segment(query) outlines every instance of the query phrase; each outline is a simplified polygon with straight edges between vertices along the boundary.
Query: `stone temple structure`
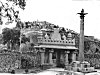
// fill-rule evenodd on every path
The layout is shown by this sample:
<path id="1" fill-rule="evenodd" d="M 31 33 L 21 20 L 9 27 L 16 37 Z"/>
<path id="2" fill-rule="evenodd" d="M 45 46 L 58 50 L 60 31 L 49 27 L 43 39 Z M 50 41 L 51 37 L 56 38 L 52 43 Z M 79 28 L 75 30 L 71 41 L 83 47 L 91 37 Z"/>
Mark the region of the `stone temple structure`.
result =
<path id="1" fill-rule="evenodd" d="M 67 30 L 65 34 L 65 32 L 60 32 L 61 28 L 60 27 L 58 28 L 49 29 L 44 27 L 42 29 L 38 30 L 30 28 L 31 29 L 23 29 L 22 32 L 24 34 L 28 37 L 30 38 L 30 43 L 34 43 L 35 45 L 34 47 L 38 52 L 39 50 L 40 60 L 41 58 L 40 63 L 42 65 L 48 65 L 57 66 L 59 67 L 63 65 L 64 66 L 66 66 L 71 63 L 71 62 L 76 60 L 77 58 L 78 47 L 77 49 L 75 46 L 75 38 L 73 37 L 73 33 L 72 33 L 68 31 Z"/>
<path id="2" fill-rule="evenodd" d="M 49 64 L 58 66 L 63 65 L 67 65 L 73 61 L 77 60 L 76 59 L 76 54 L 77 48 L 75 46 L 75 40 L 76 39 L 72 38 L 72 34 L 70 33 L 68 33 L 67 37 L 64 33 L 61 37 L 61 34 L 59 32 L 59 28 L 55 28 L 54 31 L 47 31 L 43 32 L 41 31 L 39 32 L 38 41 L 38 46 L 35 46 L 36 49 L 39 49 L 41 57 L 41 65 L 47 64 L 47 63 Z M 45 33 L 44 35 L 42 34 Z"/>
<path id="3" fill-rule="evenodd" d="M 25 35 L 25 36 L 30 38 L 30 43 L 34 44 L 34 51 L 35 49 L 38 53 L 36 57 L 40 60 L 38 61 L 40 65 L 49 65 L 61 67 L 62 66 L 66 66 L 72 62 L 73 61 L 78 60 L 79 54 L 79 43 L 80 39 L 79 41 L 80 34 L 77 33 L 72 30 L 66 29 L 64 31 L 63 27 L 58 27 L 53 24 L 49 23 L 45 21 L 38 21 L 40 22 L 34 21 L 36 22 L 31 22 L 30 21 L 29 26 L 30 27 L 26 28 L 28 26 L 23 25 L 25 26 L 21 29 L 21 33 Z M 97 66 L 98 68 L 98 64 L 100 68 L 100 44 L 99 40 L 95 38 L 92 36 L 84 36 L 84 51 L 83 49 L 84 56 L 84 60 L 89 62 L 92 66 Z"/>

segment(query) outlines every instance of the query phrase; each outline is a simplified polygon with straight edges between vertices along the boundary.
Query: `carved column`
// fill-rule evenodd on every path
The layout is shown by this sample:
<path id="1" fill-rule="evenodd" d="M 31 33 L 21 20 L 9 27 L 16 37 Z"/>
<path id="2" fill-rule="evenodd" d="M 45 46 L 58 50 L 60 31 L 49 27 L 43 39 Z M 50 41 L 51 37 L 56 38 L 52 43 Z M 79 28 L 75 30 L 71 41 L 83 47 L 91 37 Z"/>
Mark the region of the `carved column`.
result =
<path id="1" fill-rule="evenodd" d="M 77 52 L 75 50 L 72 55 L 72 61 L 76 61 L 76 56 Z"/>
<path id="2" fill-rule="evenodd" d="M 65 67 L 67 67 L 69 62 L 68 59 L 68 53 L 69 55 L 70 51 L 65 51 Z"/>
<path id="3" fill-rule="evenodd" d="M 41 65 L 45 64 L 44 63 L 45 57 L 44 58 L 45 50 L 46 49 L 40 49 L 41 61 Z"/>
<path id="4" fill-rule="evenodd" d="M 50 50 L 49 51 L 49 63 L 52 64 L 53 64 L 52 55 L 52 53 L 55 51 L 52 49 Z"/>

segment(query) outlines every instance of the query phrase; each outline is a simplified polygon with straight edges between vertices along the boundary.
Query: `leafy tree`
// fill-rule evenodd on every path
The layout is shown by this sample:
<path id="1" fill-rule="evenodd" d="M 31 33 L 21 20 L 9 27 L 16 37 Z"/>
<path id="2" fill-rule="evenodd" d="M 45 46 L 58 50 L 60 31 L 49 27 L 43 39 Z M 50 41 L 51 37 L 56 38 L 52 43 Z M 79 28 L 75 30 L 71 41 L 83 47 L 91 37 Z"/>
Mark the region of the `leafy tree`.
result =
<path id="1" fill-rule="evenodd" d="M 59 32 L 62 33 L 66 33 L 66 31 L 64 27 L 62 28 L 61 28 Z"/>
<path id="2" fill-rule="evenodd" d="M 21 39 L 21 43 L 25 43 L 30 41 L 31 40 L 24 35 L 22 35 Z"/>
<path id="3" fill-rule="evenodd" d="M 20 7 L 21 9 L 25 9 L 26 4 L 25 0 L 6 0 L 6 1 L 10 2 L 14 2 L 12 3 L 15 4 L 15 5 Z"/>
<path id="4" fill-rule="evenodd" d="M 2 34 L 3 36 L 2 40 L 3 38 L 3 44 L 8 44 L 8 48 L 13 49 L 14 49 L 14 45 L 16 44 L 19 45 L 19 42 L 20 38 L 19 40 L 20 35 L 20 31 L 15 29 L 4 28 Z"/>
<path id="5" fill-rule="evenodd" d="M 10 49 L 15 49 L 12 47 L 15 47 L 13 46 L 17 44 L 19 47 L 20 43 L 25 43 L 28 41 L 29 42 L 31 40 L 24 35 L 21 36 L 21 42 L 20 41 L 20 30 L 19 30 L 15 28 L 11 29 L 7 28 L 4 28 L 2 33 L 3 37 L 2 36 L 3 42 L 3 44 L 6 44 L 11 45 Z M 9 46 L 8 45 L 8 47 L 9 47 Z"/>
<path id="6" fill-rule="evenodd" d="M 91 45 L 90 41 L 86 40 L 88 41 L 84 41 L 84 53 L 87 53 L 90 49 L 90 45 Z"/>
<path id="7" fill-rule="evenodd" d="M 19 16 L 19 10 L 16 10 L 16 6 L 17 7 L 20 9 L 24 10 L 26 5 L 26 0 L 2 0 L 4 1 L 0 1 L 0 25 L 3 25 L 4 21 L 3 18 L 6 18 L 7 20 L 5 24 L 5 25 L 9 25 L 11 23 L 16 22 L 16 27 L 12 29 L 6 28 L 4 28 L 2 33 L 3 35 L 2 39 L 3 37 L 3 44 L 8 44 L 9 46 L 8 47 L 12 49 L 13 49 L 13 48 L 15 44 L 20 45 L 20 38 L 19 40 L 20 37 L 20 28 L 23 28 L 23 24 L 20 19 Z M 19 29 L 17 29 L 18 27 Z M 10 46 L 11 44 L 11 48 Z"/>
<path id="8" fill-rule="evenodd" d="M 2 18 L 7 18 L 8 21 L 5 23 L 7 26 L 10 22 L 11 24 L 14 20 L 16 22 L 20 21 L 20 19 L 18 15 L 19 15 L 19 11 L 15 9 L 17 8 L 14 7 L 22 8 L 20 9 L 24 10 L 26 5 L 26 1 L 24 0 L 3 0 L 7 3 L 2 2 L 4 1 L 1 2 L 0 0 L 0 26 L 1 24 L 2 26 L 3 22 Z"/>
<path id="9" fill-rule="evenodd" d="M 20 21 L 19 20 L 16 24 L 16 29 L 17 27 L 20 31 L 21 28 L 24 28 L 24 23 Z"/>
<path id="10" fill-rule="evenodd" d="M 59 28 L 58 24 L 57 26 L 55 25 L 54 25 L 54 28 Z"/>

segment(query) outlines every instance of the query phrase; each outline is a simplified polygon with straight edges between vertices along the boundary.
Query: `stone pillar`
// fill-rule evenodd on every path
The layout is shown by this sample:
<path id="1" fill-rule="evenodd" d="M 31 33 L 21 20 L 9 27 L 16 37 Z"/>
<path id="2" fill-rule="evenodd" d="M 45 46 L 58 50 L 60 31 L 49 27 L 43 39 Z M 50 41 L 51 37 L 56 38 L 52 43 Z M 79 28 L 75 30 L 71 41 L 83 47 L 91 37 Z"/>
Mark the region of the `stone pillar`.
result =
<path id="1" fill-rule="evenodd" d="M 65 68 L 67 68 L 69 63 L 68 58 L 68 53 L 69 55 L 70 51 L 65 51 Z"/>
<path id="2" fill-rule="evenodd" d="M 76 61 L 76 56 L 77 52 L 75 50 L 72 55 L 72 61 Z"/>
<path id="3" fill-rule="evenodd" d="M 52 48 L 50 51 L 49 49 L 49 63 L 52 64 L 53 64 L 52 55 L 53 51 L 54 52 Z"/>
<path id="4" fill-rule="evenodd" d="M 84 61 L 84 18 L 87 13 L 84 13 L 84 9 L 82 9 L 81 13 L 77 13 L 80 15 L 80 34 L 79 47 L 79 61 L 82 61 L 80 62 Z"/>
<path id="5" fill-rule="evenodd" d="M 40 49 L 40 53 L 41 59 L 41 65 L 45 64 L 44 63 L 45 58 L 44 53 L 45 55 L 45 49 Z"/>

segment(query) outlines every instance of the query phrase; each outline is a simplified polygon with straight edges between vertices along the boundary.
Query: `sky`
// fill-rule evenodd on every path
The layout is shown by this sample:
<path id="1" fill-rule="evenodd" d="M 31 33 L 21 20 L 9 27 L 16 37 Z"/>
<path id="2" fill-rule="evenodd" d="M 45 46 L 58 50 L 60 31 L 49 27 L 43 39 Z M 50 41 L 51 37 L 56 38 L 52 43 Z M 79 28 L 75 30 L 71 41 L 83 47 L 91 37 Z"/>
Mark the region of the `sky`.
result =
<path id="1" fill-rule="evenodd" d="M 46 21 L 52 23 L 56 25 L 60 25 L 58 26 L 63 27 L 73 30 L 74 30 L 74 31 L 79 33 L 80 31 L 80 18 L 78 14 L 76 13 L 80 13 L 82 9 L 83 8 L 86 13 L 88 13 L 85 17 L 84 29 L 84 34 L 90 36 L 94 36 L 96 38 L 100 39 L 100 27 L 99 29 L 100 25 L 100 0 L 27 0 L 27 4 L 25 10 L 20 10 L 20 17 L 23 22 L 26 21 Z M 7 27 L 11 28 L 15 26 L 15 24 L 13 24 L 8 26 Z M 4 25 L 0 28 L 1 29 L 3 28 L 7 26 Z"/>

